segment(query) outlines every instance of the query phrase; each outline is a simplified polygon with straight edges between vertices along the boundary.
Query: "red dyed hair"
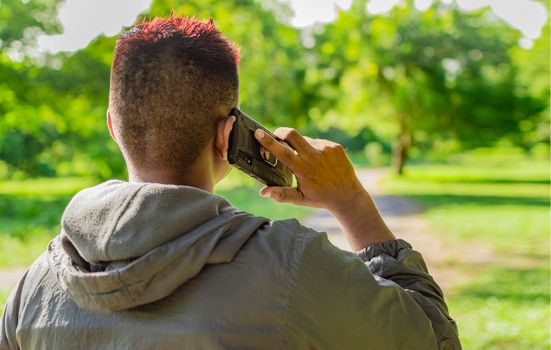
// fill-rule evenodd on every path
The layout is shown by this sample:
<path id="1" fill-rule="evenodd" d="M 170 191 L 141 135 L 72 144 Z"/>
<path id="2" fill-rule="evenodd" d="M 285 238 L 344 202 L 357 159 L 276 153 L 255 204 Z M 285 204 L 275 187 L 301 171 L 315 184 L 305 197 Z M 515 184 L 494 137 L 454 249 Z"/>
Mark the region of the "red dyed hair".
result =
<path id="1" fill-rule="evenodd" d="M 239 49 L 236 45 L 223 38 L 220 30 L 216 28 L 212 19 L 205 20 L 201 20 L 191 17 L 172 17 L 165 19 L 158 17 L 150 21 L 144 21 L 134 27 L 129 31 L 121 35 L 118 40 L 113 63 L 113 67 L 117 65 L 119 57 L 123 56 L 128 49 L 141 43 L 152 43 L 175 36 L 190 38 L 209 37 L 214 41 L 218 42 L 223 41 L 226 45 L 226 52 L 232 59 L 235 66 L 239 65 L 240 59 Z"/>
<path id="2" fill-rule="evenodd" d="M 166 19 L 158 18 L 140 23 L 119 37 L 115 50 L 115 55 L 111 72 L 110 99 L 110 112 L 112 116 L 114 130 L 127 162 L 131 162 L 134 167 L 143 167 L 181 174 L 185 173 L 213 138 L 217 120 L 228 116 L 232 108 L 237 107 L 239 91 L 238 71 L 239 53 L 237 46 L 223 36 L 212 21 L 172 16 Z"/>

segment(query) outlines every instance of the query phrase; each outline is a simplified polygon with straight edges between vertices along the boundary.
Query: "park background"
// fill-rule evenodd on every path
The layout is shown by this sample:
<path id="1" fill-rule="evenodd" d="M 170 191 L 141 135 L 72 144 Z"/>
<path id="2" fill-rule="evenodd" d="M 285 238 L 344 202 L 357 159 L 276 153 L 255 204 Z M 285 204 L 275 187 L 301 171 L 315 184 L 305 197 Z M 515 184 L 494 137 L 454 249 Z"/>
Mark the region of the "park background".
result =
<path id="1" fill-rule="evenodd" d="M 328 1 L 226 0 L 140 0 L 140 17 L 168 16 L 172 13 L 213 19 L 218 27 L 241 47 L 240 86 L 241 108 L 269 127 L 291 126 L 310 136 L 330 139 L 344 144 L 357 168 L 381 167 L 383 176 L 377 184 L 385 193 L 415 202 L 434 239 L 451 251 L 482 250 L 487 258 L 470 261 L 453 256 L 443 262 L 456 279 L 446 285 L 447 300 L 466 349 L 549 349 L 549 280 L 549 1 L 409 1 L 344 0 L 320 21 L 300 23 L 300 14 L 319 11 Z M 0 271 L 23 271 L 44 249 L 59 229 L 59 219 L 67 202 L 76 191 L 109 178 L 125 178 L 124 162 L 105 127 L 110 65 L 117 32 L 136 21 L 138 13 L 123 13 L 125 1 L 0 0 Z M 312 210 L 274 203 L 256 195 L 260 185 L 235 171 L 216 189 L 238 207 L 274 219 L 294 217 L 308 218 Z M 74 48 L 63 47 L 76 32 L 89 30 L 81 19 L 88 15 L 98 22 L 119 16 L 126 22 L 105 34 L 94 32 L 92 40 Z M 69 25 L 68 6 L 89 8 Z M 0 306 L 4 305 L 12 286 L 0 280 Z M 523 21 L 532 25 L 528 30 L 518 25 Z"/>

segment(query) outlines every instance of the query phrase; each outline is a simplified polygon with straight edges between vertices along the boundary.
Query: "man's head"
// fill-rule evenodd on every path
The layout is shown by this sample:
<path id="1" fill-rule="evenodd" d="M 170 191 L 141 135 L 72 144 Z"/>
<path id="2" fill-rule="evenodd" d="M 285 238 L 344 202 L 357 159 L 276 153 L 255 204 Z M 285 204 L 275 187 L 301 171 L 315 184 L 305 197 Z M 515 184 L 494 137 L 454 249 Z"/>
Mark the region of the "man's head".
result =
<path id="1" fill-rule="evenodd" d="M 224 37 L 211 21 L 202 21 L 192 18 L 171 17 L 167 19 L 156 19 L 139 24 L 120 36 L 117 42 L 111 74 L 109 117 L 110 128 L 122 151 L 128 166 L 142 170 L 185 174 L 189 172 L 207 148 L 211 149 L 220 123 L 238 103 L 238 77 L 237 68 L 239 60 L 238 49 Z"/>

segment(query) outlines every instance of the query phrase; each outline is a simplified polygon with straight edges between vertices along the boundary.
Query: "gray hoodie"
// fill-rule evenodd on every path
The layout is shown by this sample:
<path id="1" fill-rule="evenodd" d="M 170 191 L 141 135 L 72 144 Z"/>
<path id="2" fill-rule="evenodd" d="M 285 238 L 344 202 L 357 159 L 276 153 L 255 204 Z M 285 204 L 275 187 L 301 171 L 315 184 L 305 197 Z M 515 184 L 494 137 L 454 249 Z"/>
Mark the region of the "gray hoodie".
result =
<path id="1" fill-rule="evenodd" d="M 63 216 L 61 233 L 50 243 L 47 251 L 35 261 L 11 295 L 0 324 L 0 349 L 300 349 L 305 348 L 328 349 L 460 349 L 455 322 L 449 317 L 442 292 L 428 273 L 421 256 L 402 240 L 372 245 L 356 255 L 339 250 L 329 243 L 325 234 L 303 227 L 296 220 L 274 221 L 244 213 L 234 208 L 223 198 L 192 187 L 116 181 L 109 181 L 78 193 L 67 206 Z"/>

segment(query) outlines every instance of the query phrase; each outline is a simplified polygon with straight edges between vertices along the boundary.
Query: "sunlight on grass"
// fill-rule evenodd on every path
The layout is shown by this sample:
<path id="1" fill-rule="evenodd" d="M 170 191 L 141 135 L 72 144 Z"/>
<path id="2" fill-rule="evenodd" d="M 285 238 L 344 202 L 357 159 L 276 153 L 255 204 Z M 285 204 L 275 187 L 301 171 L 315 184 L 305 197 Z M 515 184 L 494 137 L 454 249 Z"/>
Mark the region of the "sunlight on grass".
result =
<path id="1" fill-rule="evenodd" d="M 383 183 L 387 192 L 406 196 L 419 202 L 427 210 L 426 214 L 438 231 L 446 232 L 443 238 L 456 241 L 467 239 L 472 239 L 489 245 L 502 252 L 533 252 L 544 253 L 549 249 L 548 234 L 550 227 L 549 214 L 549 169 L 545 162 L 536 166 L 530 162 L 526 165 L 493 167 L 473 166 L 424 166 L 410 167 L 404 178 L 392 177 Z"/>
<path id="2" fill-rule="evenodd" d="M 549 301 L 549 232 L 550 228 L 549 211 L 549 163 L 527 160 L 514 164 L 501 163 L 450 165 L 411 166 L 404 177 L 391 176 L 382 183 L 388 193 L 405 196 L 419 202 L 425 210 L 424 215 L 432 225 L 434 233 L 451 245 L 460 245 L 464 250 L 473 245 L 482 244 L 490 247 L 505 261 L 511 258 L 525 262 L 526 268 L 513 268 L 496 261 L 487 265 L 463 266 L 456 262 L 455 268 L 469 272 L 473 276 L 470 281 L 451 289 L 447 299 L 452 317 L 457 321 L 464 348 L 485 350 L 492 349 L 548 349 L 550 320 Z"/>
<path id="3" fill-rule="evenodd" d="M 451 240 L 459 242 L 465 239 L 490 245 L 499 253 L 509 254 L 510 253 L 528 255 L 540 257 L 549 253 L 549 242 L 546 238 L 546 232 L 549 232 L 549 210 L 547 206 L 513 205 L 489 205 L 478 206 L 474 204 L 469 205 L 451 205 L 430 210 L 428 216 L 435 227 L 445 231 Z"/>
<path id="4" fill-rule="evenodd" d="M 273 220 L 277 220 L 295 218 L 300 219 L 310 214 L 313 210 L 309 208 L 297 206 L 290 204 L 284 204 L 278 203 L 271 199 L 260 197 L 258 192 L 264 185 L 258 182 L 252 178 L 234 169 L 216 188 L 215 193 L 226 198 L 234 207 L 253 214 L 269 218 Z"/>
<path id="5" fill-rule="evenodd" d="M 274 220 L 278 220 L 294 218 L 300 219 L 306 216 L 312 212 L 312 209 L 297 206 L 290 204 L 284 204 L 278 203 L 269 198 L 263 198 L 258 195 L 258 191 L 261 187 L 261 185 L 256 187 L 258 188 L 241 186 L 228 190 L 222 190 L 218 192 L 218 194 L 227 198 L 233 206 L 247 212 L 260 216 L 266 217 Z"/>
<path id="6" fill-rule="evenodd" d="M 53 229 L 49 230 L 34 230 L 34 232 L 29 232 L 26 238 L 15 238 L 1 234 L 0 232 L 0 268 L 24 266 L 29 266 L 46 248 L 51 239 L 58 233 L 58 229 Z"/>
<path id="7" fill-rule="evenodd" d="M 549 349 L 549 268 L 518 270 L 499 268 L 494 268 L 478 278 L 476 282 L 464 285 L 459 288 L 458 295 L 449 299 L 449 306 L 458 322 L 461 338 L 465 349 Z"/>
<path id="8" fill-rule="evenodd" d="M 86 187 L 91 186 L 95 184 L 94 180 L 85 178 L 41 178 L 43 179 L 38 179 L 14 181 L 8 181 L 0 182 L 0 195 L 6 195 L 32 197 L 45 197 L 71 195 Z"/>

